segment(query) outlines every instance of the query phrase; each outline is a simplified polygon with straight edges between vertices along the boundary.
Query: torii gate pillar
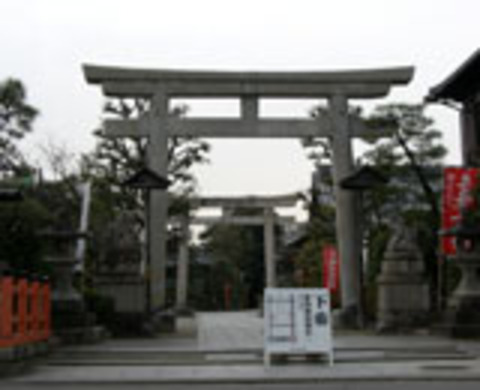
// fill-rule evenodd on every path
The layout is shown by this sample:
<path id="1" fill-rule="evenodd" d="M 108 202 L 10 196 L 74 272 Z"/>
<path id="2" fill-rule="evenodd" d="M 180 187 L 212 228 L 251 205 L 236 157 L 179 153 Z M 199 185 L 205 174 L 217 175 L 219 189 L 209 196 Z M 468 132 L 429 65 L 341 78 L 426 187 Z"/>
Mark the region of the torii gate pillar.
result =
<path id="1" fill-rule="evenodd" d="M 150 235 L 149 240 L 149 244 L 150 267 L 147 271 L 147 276 L 150 281 L 150 309 L 153 309 L 165 306 L 166 300 L 166 260 L 167 256 L 166 249 L 166 240 L 167 234 L 165 221 L 167 221 L 168 203 L 168 193 L 164 190 L 150 190 L 149 209 L 147 211 Z M 149 168 L 162 177 L 167 177 L 168 159 L 168 133 L 166 128 L 160 129 L 155 127 L 166 126 L 168 118 L 169 99 L 167 95 L 160 90 L 153 96 L 152 103 L 152 110 L 148 113 L 149 117 L 148 125 L 149 139 L 147 152 Z"/>
<path id="2" fill-rule="evenodd" d="M 341 255 L 340 269 L 341 277 L 342 321 L 344 325 L 353 326 L 360 326 L 360 301 L 361 293 L 360 278 L 361 266 L 360 262 L 361 256 L 361 249 L 354 240 L 358 235 L 358 227 L 354 193 L 340 188 L 340 181 L 350 175 L 353 170 L 353 161 L 348 116 L 348 102 L 346 96 L 336 95 L 329 99 L 330 116 L 334 130 L 330 138 L 333 151 L 333 173 L 336 202 L 336 220 L 337 242 L 338 248 Z"/>

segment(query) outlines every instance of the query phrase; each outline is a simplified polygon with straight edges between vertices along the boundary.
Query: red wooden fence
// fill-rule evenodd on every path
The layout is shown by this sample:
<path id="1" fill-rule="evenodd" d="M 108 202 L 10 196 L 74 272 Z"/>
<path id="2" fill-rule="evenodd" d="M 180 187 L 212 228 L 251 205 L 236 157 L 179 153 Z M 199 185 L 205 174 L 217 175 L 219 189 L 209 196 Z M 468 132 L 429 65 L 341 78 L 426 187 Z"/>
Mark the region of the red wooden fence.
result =
<path id="1" fill-rule="evenodd" d="M 17 277 L 6 275 L 0 277 L 0 348 L 5 348 L 26 345 L 46 341 L 50 338 L 51 330 L 51 318 L 50 285 L 48 281 L 37 278 Z"/>

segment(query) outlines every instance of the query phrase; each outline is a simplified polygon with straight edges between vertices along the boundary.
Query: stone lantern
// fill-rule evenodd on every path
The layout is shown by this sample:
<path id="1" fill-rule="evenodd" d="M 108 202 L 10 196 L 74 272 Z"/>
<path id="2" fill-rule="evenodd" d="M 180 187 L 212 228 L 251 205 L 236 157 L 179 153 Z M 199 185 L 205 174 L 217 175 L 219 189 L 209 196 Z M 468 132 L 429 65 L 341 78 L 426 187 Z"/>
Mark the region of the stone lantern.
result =
<path id="1" fill-rule="evenodd" d="M 45 242 L 45 260 L 52 268 L 52 277 L 53 281 L 52 290 L 52 321 L 54 333 L 64 342 L 78 342 L 93 341 L 99 338 L 96 334 L 99 330 L 94 327 L 95 320 L 95 316 L 87 311 L 82 296 L 74 287 L 74 268 L 77 263 L 75 256 L 75 245 L 79 239 L 88 237 L 86 233 L 75 231 L 57 231 L 49 230 L 40 233 L 39 235 Z"/>
<path id="2" fill-rule="evenodd" d="M 456 241 L 457 253 L 449 258 L 451 261 L 458 266 L 461 272 L 461 278 L 456 288 L 448 301 L 445 320 L 448 331 L 453 337 L 480 337 L 480 225 L 469 218 L 464 217 L 458 226 L 442 234 L 454 236 Z"/>
<path id="3" fill-rule="evenodd" d="M 79 238 L 85 238 L 87 234 L 71 231 L 45 231 L 39 235 L 45 242 L 46 249 L 45 258 L 46 262 L 51 265 L 53 274 L 54 282 L 52 292 L 52 297 L 53 305 L 62 310 L 83 308 L 83 302 L 80 293 L 75 289 L 73 284 L 74 268 L 77 262 L 74 251 L 75 245 Z"/>

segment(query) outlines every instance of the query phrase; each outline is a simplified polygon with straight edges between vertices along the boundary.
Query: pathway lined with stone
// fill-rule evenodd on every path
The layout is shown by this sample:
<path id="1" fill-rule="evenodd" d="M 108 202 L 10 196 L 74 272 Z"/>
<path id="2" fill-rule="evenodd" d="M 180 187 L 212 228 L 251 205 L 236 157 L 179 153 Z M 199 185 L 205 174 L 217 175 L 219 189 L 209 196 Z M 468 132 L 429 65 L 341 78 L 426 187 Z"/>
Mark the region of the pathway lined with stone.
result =
<path id="1" fill-rule="evenodd" d="M 296 360 L 266 368 L 262 364 L 261 348 L 262 344 L 262 319 L 255 310 L 246 312 L 198 313 L 196 318 L 182 319 L 177 335 L 164 334 L 152 339 L 111 340 L 98 345 L 63 347 L 36 364 L 34 369 L 16 377 L 0 380 L 0 387 L 11 388 L 61 387 L 66 389 L 82 386 L 94 388 L 124 385 L 135 387 L 162 385 L 174 386 L 209 384 L 255 384 L 260 386 L 286 384 L 300 386 L 307 383 L 344 388 L 362 383 L 366 386 L 385 381 L 402 381 L 409 384 L 428 381 L 449 381 L 450 385 L 465 381 L 480 383 L 480 342 L 470 342 L 466 343 L 428 335 L 380 336 L 364 332 L 336 333 L 334 337 L 335 343 L 335 363 L 333 367 L 315 362 Z"/>
<path id="2" fill-rule="evenodd" d="M 198 346 L 200 350 L 217 350 L 221 351 L 244 350 L 258 350 L 262 348 L 263 344 L 263 336 L 262 332 L 263 324 L 263 317 L 262 319 L 256 309 L 251 311 L 229 312 L 202 312 L 197 314 L 198 340 Z"/>

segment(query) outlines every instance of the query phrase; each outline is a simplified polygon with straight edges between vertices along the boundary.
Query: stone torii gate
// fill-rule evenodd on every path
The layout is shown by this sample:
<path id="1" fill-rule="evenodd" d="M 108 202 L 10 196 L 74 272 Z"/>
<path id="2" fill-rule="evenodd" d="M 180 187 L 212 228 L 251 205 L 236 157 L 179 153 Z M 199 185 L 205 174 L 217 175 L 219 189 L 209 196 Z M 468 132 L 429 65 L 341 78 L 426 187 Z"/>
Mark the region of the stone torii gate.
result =
<path id="1" fill-rule="evenodd" d="M 129 98 L 147 98 L 152 103 L 149 112 L 135 120 L 106 120 L 104 126 L 108 137 L 148 137 L 149 168 L 164 177 L 167 173 L 167 141 L 170 136 L 190 136 L 218 138 L 258 137 L 281 138 L 326 137 L 330 139 L 333 151 L 333 169 L 337 204 L 336 223 L 338 242 L 341 259 L 341 299 L 344 312 L 357 313 L 360 302 L 360 248 L 356 245 L 357 229 L 354 195 L 340 188 L 339 182 L 353 172 L 351 137 L 379 137 L 387 134 L 368 128 L 358 117 L 348 114 L 348 99 L 366 99 L 386 97 L 392 85 L 408 84 L 413 75 L 413 68 L 409 67 L 369 70 L 327 72 L 246 72 L 155 70 L 84 65 L 84 72 L 87 82 L 100 85 L 105 96 Z M 165 244 L 167 216 L 167 199 L 165 191 L 157 190 L 150 194 L 151 231 L 156 231 L 155 239 L 151 240 L 150 247 L 152 271 L 152 302 L 154 307 L 161 306 L 165 303 L 165 270 L 166 254 Z M 226 97 L 241 98 L 241 117 L 228 119 L 210 118 L 177 118 L 169 115 L 169 99 L 179 97 Z M 259 119 L 258 101 L 262 98 L 316 98 L 328 100 L 329 111 L 327 115 L 312 119 Z"/>
<path id="2" fill-rule="evenodd" d="M 299 194 L 278 196 L 253 196 L 231 197 L 205 197 L 190 199 L 191 209 L 208 208 L 223 208 L 221 217 L 199 216 L 194 217 L 184 216 L 179 219 L 182 237 L 177 266 L 176 308 L 180 309 L 185 308 L 188 294 L 188 266 L 189 260 L 188 253 L 189 225 L 211 225 L 222 224 L 264 227 L 264 251 L 265 273 L 265 286 L 270 287 L 276 286 L 275 247 L 275 240 L 274 229 L 277 224 L 293 224 L 296 220 L 292 217 L 280 217 L 275 212 L 276 207 L 294 207 L 299 199 Z M 262 215 L 250 216 L 239 216 L 232 214 L 235 209 L 257 209 L 262 211 Z"/>

